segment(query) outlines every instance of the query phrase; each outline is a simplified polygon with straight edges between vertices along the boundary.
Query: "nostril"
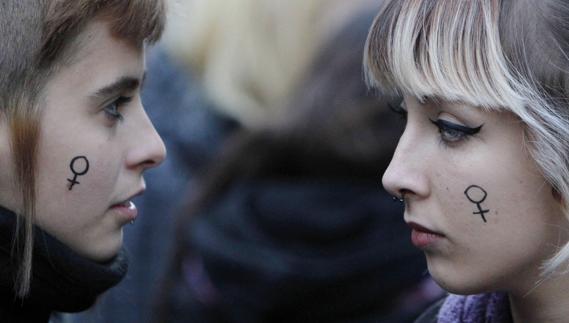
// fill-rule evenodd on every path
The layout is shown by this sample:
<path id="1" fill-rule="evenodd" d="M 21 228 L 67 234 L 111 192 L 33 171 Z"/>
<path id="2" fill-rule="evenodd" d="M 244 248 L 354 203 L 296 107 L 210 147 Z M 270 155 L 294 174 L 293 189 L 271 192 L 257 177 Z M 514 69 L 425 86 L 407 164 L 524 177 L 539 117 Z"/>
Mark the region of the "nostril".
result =
<path id="1" fill-rule="evenodd" d="M 156 160 L 152 159 L 148 159 L 142 163 L 145 168 L 150 168 L 155 167 L 159 164 Z"/>
<path id="2" fill-rule="evenodd" d="M 413 192 L 408 189 L 400 189 L 399 192 L 400 199 L 403 201 L 405 201 L 406 197 L 407 196 Z"/>
<path id="3" fill-rule="evenodd" d="M 165 146 L 161 138 L 159 136 L 158 139 L 157 146 L 155 146 L 153 151 L 143 163 L 145 167 L 150 168 L 159 166 L 166 158 L 167 151 Z"/>

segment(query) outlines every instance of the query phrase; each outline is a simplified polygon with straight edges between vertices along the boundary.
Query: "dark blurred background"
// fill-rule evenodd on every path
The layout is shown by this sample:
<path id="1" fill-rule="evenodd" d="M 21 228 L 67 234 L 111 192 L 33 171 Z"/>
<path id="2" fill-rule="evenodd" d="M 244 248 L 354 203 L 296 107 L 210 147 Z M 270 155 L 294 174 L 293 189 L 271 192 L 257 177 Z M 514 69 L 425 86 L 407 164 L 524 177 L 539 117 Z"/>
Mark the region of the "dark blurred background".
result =
<path id="1" fill-rule="evenodd" d="M 389 162 L 405 122 L 387 108 L 399 98 L 381 97 L 367 90 L 363 80 L 362 59 L 367 32 L 381 1 L 349 0 L 188 0 L 172 3 L 169 26 L 162 43 L 148 51 L 148 74 L 143 96 L 145 107 L 169 150 L 165 164 L 147 174 L 147 193 L 136 201 L 140 214 L 135 224 L 125 229 L 125 244 L 130 260 L 129 272 L 123 282 L 103 296 L 90 311 L 65 317 L 65 322 L 195 322 L 199 323 L 244 322 L 411 322 L 427 306 L 443 294 L 427 275 L 423 254 L 410 244 L 410 231 L 403 222 L 403 208 L 381 188 L 381 177 Z"/>

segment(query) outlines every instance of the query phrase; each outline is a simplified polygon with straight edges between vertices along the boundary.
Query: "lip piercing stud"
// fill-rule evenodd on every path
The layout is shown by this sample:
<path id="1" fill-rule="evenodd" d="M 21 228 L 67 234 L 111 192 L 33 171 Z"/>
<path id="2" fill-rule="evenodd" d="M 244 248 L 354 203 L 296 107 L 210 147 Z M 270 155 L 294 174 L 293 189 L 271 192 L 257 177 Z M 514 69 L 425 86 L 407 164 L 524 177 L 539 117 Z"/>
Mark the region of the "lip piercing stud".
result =
<path id="1" fill-rule="evenodd" d="M 131 220 L 130 223 L 132 226 L 135 222 L 135 220 Z"/>

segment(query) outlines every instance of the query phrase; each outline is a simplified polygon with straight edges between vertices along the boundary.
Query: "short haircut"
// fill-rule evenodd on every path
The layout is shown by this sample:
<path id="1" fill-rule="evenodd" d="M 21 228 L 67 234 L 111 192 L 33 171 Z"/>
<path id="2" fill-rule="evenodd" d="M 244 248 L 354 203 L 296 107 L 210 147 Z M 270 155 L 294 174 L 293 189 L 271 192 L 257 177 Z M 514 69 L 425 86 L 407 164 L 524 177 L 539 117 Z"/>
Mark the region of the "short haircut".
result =
<path id="1" fill-rule="evenodd" d="M 8 122 L 10 128 L 16 173 L 15 178 L 21 193 L 22 209 L 18 210 L 17 232 L 14 244 L 16 257 L 20 266 L 17 279 L 17 294 L 21 297 L 25 296 L 30 288 L 33 240 L 32 225 L 35 214 L 35 182 L 37 149 L 39 136 L 41 106 L 38 102 L 38 97 L 53 73 L 66 64 L 76 53 L 78 39 L 89 23 L 96 19 L 104 19 L 110 23 L 112 34 L 118 38 L 127 40 L 137 47 L 146 42 L 153 42 L 159 39 L 165 24 L 165 0 L 3 0 L 0 5 L 0 113 Z"/>
<path id="2" fill-rule="evenodd" d="M 382 90 L 419 97 L 435 97 L 453 101 L 459 101 L 487 109 L 513 112 L 524 123 L 527 147 L 547 181 L 562 197 L 564 215 L 569 218 L 569 72 L 569 8 L 565 1 L 547 0 L 538 1 L 524 0 L 398 0 L 386 2 L 375 20 L 368 36 L 364 60 L 367 67 L 367 80 L 369 85 Z M 569 243 L 544 265 L 544 274 L 551 274 L 569 259 Z"/>

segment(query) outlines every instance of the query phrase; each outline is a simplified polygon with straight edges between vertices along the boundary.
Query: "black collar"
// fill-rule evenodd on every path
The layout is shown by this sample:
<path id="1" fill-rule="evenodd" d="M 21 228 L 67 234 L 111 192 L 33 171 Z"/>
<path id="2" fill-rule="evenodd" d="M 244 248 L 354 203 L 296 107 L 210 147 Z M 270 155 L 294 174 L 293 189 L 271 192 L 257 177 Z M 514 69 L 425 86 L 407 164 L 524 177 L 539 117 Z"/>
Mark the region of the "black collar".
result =
<path id="1" fill-rule="evenodd" d="M 17 268 L 11 255 L 16 222 L 16 214 L 0 206 L 0 295 L 3 301 L 1 307 L 8 301 L 16 307 L 48 311 L 71 312 L 83 311 L 91 306 L 95 301 L 98 295 L 117 284 L 125 275 L 128 267 L 126 256 L 123 249 L 111 262 L 103 264 L 92 261 L 79 255 L 49 234 L 37 227 L 34 228 L 34 244 L 31 287 L 30 294 L 24 299 L 16 299 L 14 291 L 14 279 Z"/>

